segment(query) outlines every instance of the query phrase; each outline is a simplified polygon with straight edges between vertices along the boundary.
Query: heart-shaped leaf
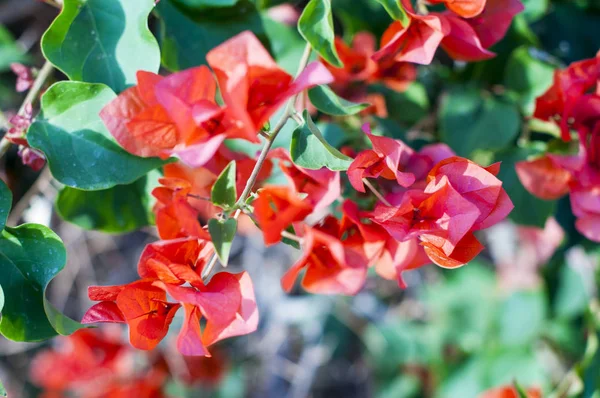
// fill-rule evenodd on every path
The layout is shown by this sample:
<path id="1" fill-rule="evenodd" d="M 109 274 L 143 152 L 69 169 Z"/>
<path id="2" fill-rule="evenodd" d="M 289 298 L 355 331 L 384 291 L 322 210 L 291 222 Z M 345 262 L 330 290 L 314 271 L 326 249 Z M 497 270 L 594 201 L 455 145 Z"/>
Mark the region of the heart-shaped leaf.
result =
<path id="1" fill-rule="evenodd" d="M 59 82 L 50 87 L 42 98 L 43 118 L 32 124 L 27 134 L 28 140 L 31 146 L 40 150 L 46 155 L 53 175 L 57 180 L 70 187 L 87 190 L 107 189 L 116 185 L 132 183 L 150 171 L 166 163 L 158 158 L 141 158 L 128 153 L 117 144 L 105 127 L 98 115 L 101 109 L 115 97 L 114 91 L 104 85 L 75 82 Z"/>
<path id="2" fill-rule="evenodd" d="M 42 39 L 42 49 L 46 58 L 62 71 L 72 80 L 94 83 L 104 83 L 117 92 L 123 91 L 127 86 L 135 83 L 136 72 L 141 69 L 157 73 L 160 65 L 160 51 L 156 40 L 148 28 L 148 16 L 154 6 L 154 0 L 64 0 L 62 11 L 44 35 Z"/>
<path id="3" fill-rule="evenodd" d="M 331 6 L 330 0 L 311 0 L 306 6 L 298 21 L 298 29 L 300 33 L 311 46 L 327 62 L 337 67 L 343 67 L 343 64 L 338 55 L 334 42 L 335 38 Z"/>
<path id="4" fill-rule="evenodd" d="M 235 161 L 231 161 L 221 173 L 213 185 L 211 191 L 211 200 L 214 205 L 224 208 L 231 208 L 234 206 L 237 199 L 236 180 L 236 165 Z"/>
<path id="5" fill-rule="evenodd" d="M 84 229 L 101 231 L 107 233 L 123 233 L 132 231 L 151 224 L 153 219 L 151 210 L 153 201 L 150 192 L 156 185 L 156 178 L 151 178 L 150 175 L 143 177 L 131 184 L 123 185 L 118 185 L 108 189 L 95 191 L 85 191 L 69 187 L 65 187 L 60 191 L 56 201 L 56 209 L 60 216 L 65 220 L 75 224 Z"/>
<path id="6" fill-rule="evenodd" d="M 309 90 L 308 95 L 311 102 L 318 110 L 329 115 L 338 116 L 346 116 L 355 114 L 367 108 L 370 104 L 366 103 L 354 103 L 339 97 L 327 86 L 322 85 L 313 88 Z"/>
<path id="7" fill-rule="evenodd" d="M 0 234 L 0 284 L 5 296 L 5 301 L 0 322 L 0 333 L 9 339 L 16 341 L 41 341 L 58 335 L 69 335 L 83 326 L 61 314 L 45 297 L 45 291 L 49 283 L 64 267 L 66 260 L 66 250 L 60 238 L 48 228 L 38 224 L 25 224 L 15 228 L 7 227 Z"/>
<path id="8" fill-rule="evenodd" d="M 237 220 L 232 218 L 222 221 L 215 219 L 210 219 L 208 225 L 209 232 L 216 252 L 223 266 L 227 266 L 232 243 L 237 229 Z"/>
<path id="9" fill-rule="evenodd" d="M 0 180 L 0 232 L 4 228 L 11 208 L 12 202 L 12 194 L 10 190 L 2 180 Z"/>
<path id="10" fill-rule="evenodd" d="M 347 170 L 353 159 L 345 155 L 328 143 L 312 120 L 306 109 L 303 115 L 305 122 L 303 125 L 297 127 L 293 134 L 290 149 L 290 154 L 293 161 L 298 166 L 313 170 L 317 170 L 326 167 L 331 170 L 338 171 Z"/>

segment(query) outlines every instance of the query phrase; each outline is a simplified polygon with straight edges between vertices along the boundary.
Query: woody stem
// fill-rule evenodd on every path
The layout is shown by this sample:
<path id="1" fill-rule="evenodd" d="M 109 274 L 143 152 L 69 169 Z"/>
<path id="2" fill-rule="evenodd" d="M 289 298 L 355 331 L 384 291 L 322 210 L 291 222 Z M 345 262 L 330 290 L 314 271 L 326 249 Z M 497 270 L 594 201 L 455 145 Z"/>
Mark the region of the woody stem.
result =
<path id="1" fill-rule="evenodd" d="M 285 238 L 295 241 L 301 244 L 303 243 L 303 239 L 300 237 L 287 231 L 282 231 L 281 234 L 282 237 Z"/>
<path id="2" fill-rule="evenodd" d="M 47 61 L 40 70 L 32 86 L 22 104 L 18 112 L 18 115 L 23 116 L 26 110 L 28 104 L 33 104 L 45 82 L 51 74 L 54 68 L 52 64 L 48 61 Z M 0 141 L 0 158 L 2 158 L 8 150 L 11 144 L 9 140 L 3 137 Z"/>
<path id="3" fill-rule="evenodd" d="M 287 122 L 289 118 L 293 117 L 296 113 L 295 104 L 296 100 L 300 94 L 300 92 L 289 99 L 283 114 L 270 133 L 262 149 L 255 166 L 249 178 L 241 195 L 236 203 L 236 207 L 240 208 L 244 206 L 246 200 L 250 194 L 253 188 L 257 178 L 271 148 L 277 136 Z M 307 44 L 299 64 L 299 66 L 296 77 L 304 70 L 309 60 L 311 52 L 311 48 L 309 44 Z"/>
<path id="4" fill-rule="evenodd" d="M 365 185 L 379 200 L 387 206 L 392 207 L 392 206 L 383 196 L 371 183 L 368 179 L 364 178 L 362 180 Z"/>

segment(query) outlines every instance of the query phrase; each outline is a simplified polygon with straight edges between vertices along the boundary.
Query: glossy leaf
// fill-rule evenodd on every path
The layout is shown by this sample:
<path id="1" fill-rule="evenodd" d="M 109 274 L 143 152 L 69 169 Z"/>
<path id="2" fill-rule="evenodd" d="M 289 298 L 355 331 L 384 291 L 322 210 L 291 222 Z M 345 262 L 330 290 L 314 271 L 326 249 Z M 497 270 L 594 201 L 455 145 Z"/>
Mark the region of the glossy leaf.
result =
<path id="1" fill-rule="evenodd" d="M 343 64 L 338 55 L 334 43 L 335 36 L 334 33 L 332 13 L 330 0 L 311 0 L 306 6 L 298 22 L 298 28 L 300 33 L 316 52 L 327 62 L 337 67 L 342 67 Z"/>
<path id="2" fill-rule="evenodd" d="M 57 180 L 70 187 L 87 190 L 107 189 L 116 185 L 132 183 L 150 171 L 166 163 L 158 158 L 141 158 L 130 154 L 122 149 L 112 138 L 98 115 L 100 111 L 116 95 L 105 85 L 74 82 L 59 82 L 52 86 L 42 97 L 43 118 L 32 124 L 27 135 L 31 146 L 40 150 L 46 155 L 53 175 Z"/>
<path id="3" fill-rule="evenodd" d="M 297 127 L 293 133 L 290 150 L 290 154 L 293 161 L 298 166 L 313 170 L 317 170 L 326 167 L 333 171 L 347 170 L 353 160 L 340 152 L 328 143 L 310 117 L 306 110 L 304 113 L 305 124 Z"/>
<path id="4" fill-rule="evenodd" d="M 228 39 L 245 30 L 250 30 L 256 34 L 262 34 L 263 30 L 261 18 L 254 5 L 248 0 L 240 0 L 235 7 L 227 7 L 214 10 L 206 10 L 194 17 L 180 10 L 169 0 L 164 0 L 157 4 L 156 11 L 161 21 L 161 52 L 162 62 L 165 67 L 173 71 L 185 69 L 206 63 L 205 55 L 212 49 Z"/>
<path id="5" fill-rule="evenodd" d="M 95 230 L 107 233 L 123 233 L 132 231 L 151 224 L 152 220 L 150 191 L 156 184 L 149 180 L 149 177 L 143 177 L 133 183 L 125 185 L 118 185 L 104 190 L 92 191 L 85 191 L 69 187 L 65 187 L 60 191 L 56 201 L 56 210 L 62 218 L 86 230 Z"/>
<path id="6" fill-rule="evenodd" d="M 210 219 L 208 225 L 209 232 L 216 252 L 222 264 L 226 266 L 228 263 L 231 247 L 237 228 L 237 221 L 233 218 L 222 221 L 215 219 Z"/>
<path id="7" fill-rule="evenodd" d="M 0 180 L 0 232 L 4 227 L 11 209 L 12 201 L 12 193 L 10 190 L 2 180 Z"/>
<path id="8" fill-rule="evenodd" d="M 214 205 L 226 208 L 230 208 L 234 206 L 237 199 L 236 180 L 236 162 L 232 160 L 221 173 L 215 182 L 211 190 L 211 200 Z"/>
<path id="9" fill-rule="evenodd" d="M 409 22 L 409 17 L 403 7 L 399 0 L 375 0 L 383 6 L 391 17 L 396 20 L 402 22 L 403 26 L 404 25 Z"/>
<path id="10" fill-rule="evenodd" d="M 322 85 L 313 88 L 308 91 L 308 95 L 311 102 L 318 110 L 326 114 L 336 116 L 346 116 L 355 114 L 367 108 L 370 104 L 366 103 L 354 103 L 339 97 L 327 86 Z"/>
<path id="11" fill-rule="evenodd" d="M 49 283 L 64 267 L 66 260 L 66 251 L 61 240 L 54 232 L 43 226 L 35 224 L 25 224 L 15 228 L 6 227 L 0 235 L 0 282 L 6 298 L 0 322 L 0 333 L 9 339 L 16 341 L 39 341 L 47 339 L 59 334 L 70 334 L 83 326 L 64 316 L 48 302 L 45 296 L 45 291 Z"/>
<path id="12" fill-rule="evenodd" d="M 509 217 L 518 224 L 523 225 L 535 226 L 543 228 L 546 222 L 547 218 L 553 214 L 556 206 L 555 201 L 547 201 L 536 198 L 525 189 L 518 178 L 515 168 L 515 163 L 525 159 L 534 153 L 532 150 L 521 148 L 514 149 L 500 152 L 494 157 L 494 161 L 499 161 L 503 163 L 497 176 L 503 183 L 504 187 L 515 206 Z"/>
<path id="13" fill-rule="evenodd" d="M 482 99 L 481 94 L 476 90 L 460 90 L 451 90 L 442 100 L 439 111 L 440 123 L 440 136 L 442 141 L 446 143 L 461 156 L 470 156 L 477 149 L 499 150 L 509 145 L 519 133 L 521 121 L 519 113 L 515 106 L 501 101 L 492 97 Z"/>
<path id="14" fill-rule="evenodd" d="M 158 72 L 160 64 L 160 51 L 156 40 L 148 28 L 148 16 L 154 6 L 153 0 L 64 0 L 63 10 L 50 27 L 42 38 L 42 49 L 46 58 L 62 71 L 72 80 L 94 83 L 104 83 L 117 92 L 121 92 L 130 85 L 135 84 L 135 75 L 138 70 Z"/>

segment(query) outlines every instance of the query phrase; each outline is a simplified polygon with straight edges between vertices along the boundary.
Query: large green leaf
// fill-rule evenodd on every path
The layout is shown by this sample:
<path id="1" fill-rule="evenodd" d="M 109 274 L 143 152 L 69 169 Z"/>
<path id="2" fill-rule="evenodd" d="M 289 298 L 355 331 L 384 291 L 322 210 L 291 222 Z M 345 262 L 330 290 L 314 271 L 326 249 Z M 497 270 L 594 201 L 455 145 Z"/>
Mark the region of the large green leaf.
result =
<path id="1" fill-rule="evenodd" d="M 306 6 L 298 21 L 298 28 L 300 33 L 311 46 L 324 60 L 333 65 L 342 68 L 343 64 L 338 55 L 334 43 L 335 36 L 334 31 L 330 0 L 311 0 Z"/>
<path id="2" fill-rule="evenodd" d="M 237 220 L 232 218 L 223 221 L 215 219 L 210 219 L 208 223 L 208 229 L 217 254 L 223 265 L 227 266 L 232 243 L 237 229 Z"/>
<path id="3" fill-rule="evenodd" d="M 556 206 L 556 201 L 547 201 L 536 198 L 525 189 L 521 183 L 515 171 L 515 163 L 519 161 L 524 160 L 535 152 L 533 150 L 524 148 L 513 148 L 496 154 L 494 160 L 503 162 L 498 177 L 503 183 L 503 187 L 506 191 L 514 204 L 514 208 L 509 217 L 518 224 L 523 225 L 537 226 L 543 228 L 546 222 L 547 218 L 553 214 Z"/>
<path id="4" fill-rule="evenodd" d="M 474 89 L 454 88 L 443 97 L 439 110 L 440 124 L 440 138 L 461 156 L 470 157 L 475 150 L 497 150 L 507 147 L 516 137 L 520 130 L 521 119 L 518 111 L 515 106 L 492 97 L 483 98 L 478 90 Z"/>
<path id="5" fill-rule="evenodd" d="M 104 83 L 117 92 L 124 90 L 127 86 L 135 83 L 137 70 L 158 71 L 160 64 L 160 51 L 156 40 L 148 28 L 148 16 L 154 6 L 153 0 L 64 0 L 63 10 L 44 35 L 42 39 L 42 49 L 46 58 L 62 71 L 72 80 L 94 83 Z"/>
<path id="6" fill-rule="evenodd" d="M 548 87 L 552 84 L 553 79 L 554 67 L 548 63 L 540 59 L 534 55 L 536 50 L 524 46 L 516 49 L 511 55 L 506 66 L 505 75 L 505 85 L 507 89 L 511 90 L 520 95 L 520 102 L 526 114 L 530 115 L 534 112 L 535 98 L 544 93 Z"/>
<path id="7" fill-rule="evenodd" d="M 528 346 L 541 333 L 546 317 L 546 298 L 543 289 L 537 289 L 529 291 L 518 291 L 511 294 L 503 303 L 500 311 L 499 332 L 500 341 L 505 347 L 519 345 Z"/>
<path id="8" fill-rule="evenodd" d="M 211 191 L 211 200 L 214 205 L 224 208 L 230 208 L 234 206 L 237 199 L 236 182 L 236 165 L 235 161 L 231 161 L 221 173 L 213 185 Z"/>
<path id="9" fill-rule="evenodd" d="M 94 84 L 75 82 L 60 82 L 53 85 L 42 97 L 42 105 L 43 117 L 31 125 L 27 135 L 30 145 L 44 152 L 48 160 L 53 176 L 65 185 L 75 188 L 87 190 L 107 189 L 120 184 L 130 184 L 150 171 L 164 164 L 162 160 L 155 158 L 141 158 L 128 153 L 119 146 L 110 135 L 98 115 L 100 111 L 115 95 L 109 88 L 101 84 Z"/>
<path id="10" fill-rule="evenodd" d="M 254 5 L 247 0 L 242 0 L 234 7 L 229 7 L 205 11 L 198 15 L 192 15 L 179 9 L 169 0 L 163 0 L 156 6 L 156 11 L 161 21 L 161 50 L 162 62 L 165 67 L 174 71 L 201 65 L 206 63 L 205 55 L 213 48 L 230 38 L 246 30 L 250 30 L 260 36 L 263 32 L 262 20 Z"/>
<path id="11" fill-rule="evenodd" d="M 11 208 L 12 202 L 12 194 L 10 190 L 2 180 L 0 180 L 0 232 L 4 228 Z"/>
<path id="12" fill-rule="evenodd" d="M 45 291 L 49 283 L 64 267 L 66 260 L 66 251 L 60 238 L 49 229 L 41 225 L 33 224 L 25 224 L 15 228 L 6 227 L 0 234 L 0 285 L 4 292 L 6 301 L 2 313 L 2 317 L 0 321 L 0 333 L 9 339 L 16 341 L 39 341 L 50 338 L 58 334 L 67 335 L 82 327 L 80 324 L 64 316 L 49 303 L 45 296 Z"/>
<path id="13" fill-rule="evenodd" d="M 354 103 L 339 97 L 327 86 L 322 85 L 313 88 L 309 90 L 308 95 L 311 102 L 318 110 L 328 115 L 341 116 L 353 115 L 363 110 L 370 105 L 367 103 Z"/>
<path id="14" fill-rule="evenodd" d="M 293 161 L 296 165 L 309 169 L 317 170 L 326 167 L 333 171 L 347 170 L 353 160 L 340 152 L 330 144 L 325 139 L 315 124 L 306 110 L 304 114 L 305 123 L 297 127 L 293 134 L 290 149 L 290 154 Z"/>
<path id="15" fill-rule="evenodd" d="M 11 63 L 22 62 L 26 60 L 25 52 L 15 41 L 11 34 L 4 26 L 0 25 L 0 73 L 9 69 Z"/>
<path id="16" fill-rule="evenodd" d="M 109 189 L 94 191 L 85 191 L 65 186 L 60 192 L 56 201 L 56 208 L 58 213 L 62 218 L 87 230 L 95 230 L 110 233 L 123 233 L 132 231 L 151 224 L 153 220 L 151 210 L 152 199 L 150 193 L 151 189 L 157 184 L 148 175 L 130 184 L 124 185 L 117 185 Z"/>

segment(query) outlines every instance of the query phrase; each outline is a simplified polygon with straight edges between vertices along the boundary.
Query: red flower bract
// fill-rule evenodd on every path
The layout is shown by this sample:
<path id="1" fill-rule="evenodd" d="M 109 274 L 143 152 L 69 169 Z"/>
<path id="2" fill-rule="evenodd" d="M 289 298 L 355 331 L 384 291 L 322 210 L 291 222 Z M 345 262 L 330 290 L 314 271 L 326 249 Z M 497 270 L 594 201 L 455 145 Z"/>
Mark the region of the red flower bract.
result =
<path id="1" fill-rule="evenodd" d="M 365 282 L 368 262 L 361 249 L 357 249 L 343 244 L 339 237 L 331 233 L 339 234 L 339 224 L 336 218 L 326 218 L 324 225 L 313 227 L 304 225 L 297 228 L 297 232 L 302 236 L 303 241 L 302 246 L 304 253 L 300 259 L 286 272 L 281 281 L 283 289 L 290 292 L 294 283 L 302 270 L 306 270 L 302 283 L 303 288 L 312 293 L 329 294 L 339 294 L 354 295 L 361 289 Z M 333 223 L 333 227 L 327 223 Z"/>
<path id="2" fill-rule="evenodd" d="M 228 137 L 233 138 L 242 138 L 254 142 L 260 142 L 257 135 L 262 127 L 284 102 L 292 96 L 314 85 L 325 84 L 333 82 L 333 76 L 323 65 L 317 62 L 308 65 L 295 81 L 290 75 L 278 66 L 257 38 L 250 31 L 245 31 L 232 38 L 210 51 L 206 57 L 208 63 L 215 73 L 226 108 L 226 118 Z"/>

